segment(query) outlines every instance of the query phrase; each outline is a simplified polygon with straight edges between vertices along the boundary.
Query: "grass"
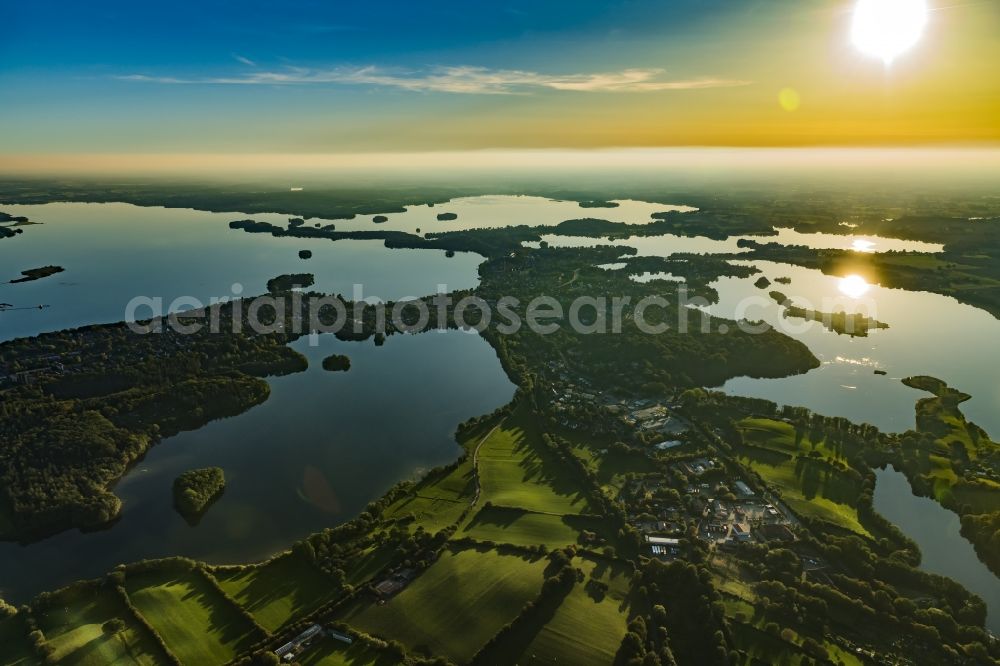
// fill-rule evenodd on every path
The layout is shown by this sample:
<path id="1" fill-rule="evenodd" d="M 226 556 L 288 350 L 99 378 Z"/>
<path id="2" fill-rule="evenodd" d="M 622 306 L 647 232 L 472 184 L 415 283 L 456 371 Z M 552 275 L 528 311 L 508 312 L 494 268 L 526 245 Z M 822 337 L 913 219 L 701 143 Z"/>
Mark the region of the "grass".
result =
<path id="1" fill-rule="evenodd" d="M 395 666 L 395 661 L 391 656 L 381 653 L 358 641 L 349 646 L 328 637 L 320 643 L 310 647 L 308 651 L 296 661 L 303 666 Z"/>
<path id="2" fill-rule="evenodd" d="M 578 543 L 580 531 L 586 521 L 587 529 L 598 529 L 597 521 L 574 520 L 570 517 L 534 513 L 518 509 L 510 509 L 502 507 L 491 507 L 482 509 L 471 517 L 455 534 L 456 537 L 469 536 L 481 541 L 491 541 L 526 546 L 542 544 L 550 548 L 558 547 Z M 591 521 L 596 525 L 590 526 Z"/>
<path id="3" fill-rule="evenodd" d="M 855 506 L 860 495 L 860 483 L 833 465 L 839 459 L 840 453 L 822 442 L 813 442 L 805 436 L 797 439 L 794 427 L 786 423 L 769 419 L 745 419 L 739 423 L 746 444 L 738 448 L 739 460 L 749 466 L 768 483 L 778 488 L 784 501 L 797 513 L 821 519 L 866 537 L 872 536 L 859 522 Z M 810 455 L 814 450 L 818 455 Z"/>
<path id="4" fill-rule="evenodd" d="M 459 520 L 463 511 L 468 507 L 471 499 L 464 501 L 449 500 L 410 494 L 393 503 L 384 513 L 384 518 L 388 520 L 404 520 L 411 529 L 422 526 L 427 532 L 435 533 L 453 524 Z"/>
<path id="5" fill-rule="evenodd" d="M 156 571 L 128 576 L 127 587 L 132 602 L 158 633 L 173 653 L 184 663 L 222 663 L 232 660 L 239 652 L 248 648 L 261 637 L 258 630 L 236 611 L 229 602 L 195 572 Z"/>
<path id="6" fill-rule="evenodd" d="M 253 615 L 257 622 L 266 629 L 273 632 L 297 616 L 301 616 L 332 598 L 335 593 L 330 579 L 296 554 L 291 553 L 270 561 L 264 565 L 237 572 L 219 572 L 216 577 L 222 589 Z"/>
<path id="7" fill-rule="evenodd" d="M 366 582 L 392 561 L 394 557 L 398 554 L 395 545 L 383 545 L 369 547 L 353 558 L 349 568 L 346 572 L 346 581 L 350 584 L 355 586 Z"/>
<path id="8" fill-rule="evenodd" d="M 645 456 L 631 450 L 622 452 L 610 449 L 607 442 L 595 442 L 575 433 L 563 434 L 573 445 L 572 452 L 583 461 L 596 478 L 606 496 L 613 498 L 617 497 L 625 485 L 626 476 L 631 473 L 642 475 L 656 471 L 656 466 Z"/>
<path id="9" fill-rule="evenodd" d="M 970 507 L 973 514 L 993 512 L 1000 506 L 1000 485 L 990 480 L 982 480 L 976 483 L 958 483 L 952 489 L 953 496 L 959 506 L 966 505 Z"/>
<path id="10" fill-rule="evenodd" d="M 775 465 L 755 460 L 751 457 L 741 456 L 741 460 L 747 463 L 768 483 L 778 488 L 784 501 L 797 513 L 821 519 L 866 537 L 871 537 L 870 533 L 859 523 L 856 509 L 850 504 L 845 503 L 851 496 L 857 498 L 857 485 L 840 473 L 832 470 L 813 470 L 804 474 L 796 469 L 796 463 L 791 459 L 779 465 Z M 806 474 L 814 481 L 806 480 Z M 830 497 L 822 496 L 829 493 Z"/>
<path id="11" fill-rule="evenodd" d="M 604 666 L 611 664 L 625 634 L 628 618 L 631 577 L 624 566 L 586 558 L 577 558 L 573 563 L 584 571 L 587 580 L 576 585 L 558 608 L 551 620 L 542 627 L 524 651 L 517 664 L 541 664 L 562 663 L 583 666 Z M 596 588 L 591 581 L 601 581 L 609 586 L 606 594 Z"/>
<path id="12" fill-rule="evenodd" d="M 163 661 L 162 652 L 146 629 L 132 618 L 120 598 L 107 588 L 62 594 L 49 609 L 33 614 L 49 644 L 54 648 L 53 656 L 57 663 L 77 665 L 130 664 L 157 664 Z M 103 631 L 102 624 L 116 618 L 125 622 L 125 630 L 115 635 L 108 635 Z"/>
<path id="13" fill-rule="evenodd" d="M 822 458 L 829 460 L 843 460 L 845 456 L 842 451 L 837 450 L 824 439 L 813 441 L 806 433 L 798 437 L 793 425 L 777 420 L 761 418 L 745 418 L 737 424 L 744 438 L 744 443 L 789 454 L 818 452 Z"/>
<path id="14" fill-rule="evenodd" d="M 498 505 L 521 508 L 537 512 L 561 515 L 588 512 L 589 506 L 570 470 L 550 459 L 542 441 L 538 427 L 526 406 L 520 406 L 481 444 L 479 456 L 479 470 L 482 487 L 482 499 Z"/>
<path id="15" fill-rule="evenodd" d="M 454 524 L 475 497 L 475 475 L 473 465 L 473 451 L 478 443 L 492 429 L 492 424 L 484 423 L 463 434 L 458 443 L 466 450 L 465 458 L 452 470 L 442 473 L 432 474 L 418 483 L 413 491 L 395 502 L 386 509 L 384 516 L 387 520 L 400 519 L 405 520 L 412 530 L 419 526 L 432 533 Z"/>
<path id="16" fill-rule="evenodd" d="M 501 628 L 517 616 L 525 603 L 535 598 L 540 590 L 547 559 L 531 561 L 515 555 L 502 555 L 495 551 L 462 550 L 458 552 L 445 551 L 435 563 L 402 591 L 383 605 L 361 603 L 347 609 L 341 619 L 369 634 L 400 641 L 417 654 L 442 655 L 458 663 L 466 662 Z"/>
<path id="17" fill-rule="evenodd" d="M 41 661 L 37 658 L 27 638 L 27 630 L 22 617 L 16 615 L 0 619 L 0 666 L 33 666 L 40 665 Z"/>
<path id="18" fill-rule="evenodd" d="M 750 624 L 731 622 L 729 626 L 736 647 L 751 657 L 750 664 L 761 663 L 780 665 L 796 666 L 802 663 L 804 655 L 794 644 L 789 643 Z"/>

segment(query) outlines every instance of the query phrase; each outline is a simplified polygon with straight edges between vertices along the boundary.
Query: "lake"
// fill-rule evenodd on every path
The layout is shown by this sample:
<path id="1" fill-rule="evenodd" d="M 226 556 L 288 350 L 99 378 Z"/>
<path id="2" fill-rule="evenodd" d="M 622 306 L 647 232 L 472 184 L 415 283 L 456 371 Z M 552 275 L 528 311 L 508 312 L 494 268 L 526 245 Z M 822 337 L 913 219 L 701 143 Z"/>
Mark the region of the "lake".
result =
<path id="1" fill-rule="evenodd" d="M 0 543 L 0 567 L 13 575 L 0 576 L 0 592 L 14 600 L 77 578 L 102 574 L 119 562 L 180 553 L 214 562 L 240 562 L 265 557 L 313 531 L 345 521 L 396 482 L 453 459 L 459 452 L 451 436 L 457 423 L 505 404 L 514 392 L 491 348 L 477 336 L 454 332 L 392 337 L 384 348 L 321 336 L 315 349 L 304 339 L 294 344 L 312 363 L 306 372 L 270 380 L 271 399 L 246 413 L 161 442 L 115 489 L 125 502 L 123 517 L 112 529 L 88 534 L 67 532 L 26 547 Z M 1 207 L 7 212 L 43 223 L 0 243 L 0 278 L 8 279 L 29 268 L 57 263 L 67 272 L 27 284 L 0 284 L 0 302 L 50 308 L 0 312 L 0 340 L 88 324 L 122 320 L 127 301 L 137 295 L 162 297 L 166 306 L 178 296 L 227 297 L 239 282 L 245 295 L 264 292 L 267 279 L 288 272 L 314 272 L 317 290 L 352 295 L 355 284 L 363 284 L 363 295 L 387 300 L 477 286 L 480 256 L 463 252 L 449 259 L 439 250 L 393 250 L 376 241 L 279 238 L 230 230 L 228 222 L 248 215 L 110 204 L 56 204 Z M 758 289 L 753 278 L 723 278 L 714 283 L 721 300 L 708 309 L 717 315 L 765 320 L 808 345 L 823 363 L 817 370 L 786 379 L 731 379 L 722 389 L 735 394 L 766 398 L 898 432 L 914 426 L 914 404 L 923 394 L 898 382 L 907 375 L 931 374 L 974 396 L 962 410 L 994 435 L 1000 432 L 1000 357 L 991 352 L 1000 336 L 1000 322 L 989 314 L 941 295 L 892 289 L 826 276 L 819 271 L 770 262 L 754 263 L 771 280 L 788 277 L 792 282 Z M 528 197 L 473 197 L 435 206 L 413 206 L 378 226 L 367 217 L 335 222 L 338 229 L 381 227 L 408 231 L 516 224 L 551 225 L 571 218 L 592 217 L 632 223 L 649 222 L 653 212 L 691 208 L 622 200 L 617 208 L 581 209 L 577 203 Z M 230 481 L 225 494 L 197 527 L 189 527 L 171 507 L 172 478 L 188 468 L 221 465 Z M 767 296 L 778 289 L 798 303 L 824 310 L 863 311 L 891 326 L 859 339 L 837 334 L 817 323 L 783 318 L 781 308 Z M 866 236 L 800 233 L 785 229 L 761 241 L 869 251 L 907 250 L 941 251 L 938 245 Z M 655 257 L 681 252 L 738 252 L 735 237 L 724 241 L 666 235 L 614 241 Z M 329 353 L 346 353 L 353 361 L 348 374 L 325 373 L 318 364 Z M 594 245 L 595 238 L 545 236 L 552 245 Z M 911 494 L 881 480 L 879 493 L 907 502 Z M 985 596 L 997 579 L 970 582 L 970 589 Z M 949 549 L 969 546 L 957 533 L 943 540 Z M 253 218 L 284 225 L 289 215 L 263 214 Z M 456 212 L 457 221 L 436 221 L 438 212 Z M 667 274 L 652 274 L 638 279 L 677 279 Z M 302 248 L 314 252 L 311 260 L 298 259 Z"/>
<path id="2" fill-rule="evenodd" d="M 960 521 L 957 515 L 945 509 L 932 499 L 913 495 L 908 481 L 903 474 L 890 467 L 875 471 L 877 479 L 874 495 L 874 506 L 877 511 L 899 527 L 903 532 L 917 543 L 922 553 L 921 570 L 952 578 L 984 599 L 988 608 L 987 629 L 1000 636 L 1000 581 L 978 558 L 973 547 L 960 533 Z"/>
<path id="3" fill-rule="evenodd" d="M 196 431 L 182 433 L 158 443 L 114 488 L 124 504 L 121 518 L 109 529 L 87 533 L 68 531 L 27 546 L 0 542 L 0 595 L 13 603 L 25 601 L 36 593 L 82 578 L 102 575 L 119 563 L 180 554 L 216 563 L 246 562 L 269 557 L 309 534 L 347 521 L 400 480 L 415 478 L 430 468 L 454 461 L 461 451 L 452 437 L 457 424 L 473 416 L 488 413 L 510 401 L 515 389 L 503 372 L 494 351 L 477 335 L 454 330 L 390 336 L 383 347 L 369 342 L 341 342 L 331 335 L 318 336 L 315 348 L 306 337 L 291 345 L 309 358 L 310 367 L 304 372 L 268 380 L 272 390 L 268 401 L 236 417 L 215 421 Z M 225 492 L 193 528 L 172 507 L 172 482 L 181 471 L 204 466 L 222 466 L 228 479 Z M 352 368 L 346 372 L 326 372 L 320 366 L 322 359 L 333 353 L 349 355 Z"/>
<path id="4" fill-rule="evenodd" d="M 64 267 L 66 271 L 39 281 L 16 284 L 0 284 L 0 302 L 29 309 L 0 312 L 0 341 L 94 323 L 116 322 L 125 319 L 126 304 L 135 296 L 160 297 L 166 309 L 174 299 L 185 295 L 206 302 L 212 297 L 232 297 L 234 284 L 241 284 L 243 296 L 265 293 L 267 280 L 285 273 L 310 272 L 316 276 L 315 290 L 352 296 L 355 283 L 363 286 L 363 296 L 389 300 L 435 293 L 441 283 L 451 290 L 471 288 L 478 284 L 477 268 L 483 257 L 463 252 L 449 259 L 442 250 L 387 249 L 381 240 L 346 240 L 277 238 L 267 234 L 249 234 L 228 228 L 228 221 L 248 217 L 240 213 L 210 213 L 185 209 L 147 208 L 124 204 L 55 203 L 42 205 L 3 206 L 2 210 L 42 223 L 26 227 L 23 234 L 0 242 L 0 280 L 15 278 L 23 270 L 52 264 Z M 285 224 L 288 216 L 258 215 L 257 219 Z M 302 248 L 314 252 L 310 260 L 302 260 L 297 255 Z"/>
<path id="5" fill-rule="evenodd" d="M 857 422 L 868 422 L 890 433 L 915 428 L 915 402 L 928 394 L 903 385 L 899 379 L 914 375 L 934 375 L 973 397 L 961 407 L 967 417 L 994 435 L 1000 434 L 1000 356 L 991 352 L 1000 336 L 1000 321 L 986 312 L 943 295 L 886 288 L 824 275 L 820 271 L 761 260 L 754 263 L 773 284 L 762 290 L 753 285 L 758 278 L 722 278 L 713 284 L 721 298 L 709 311 L 725 317 L 744 316 L 752 320 L 764 320 L 807 345 L 823 364 L 806 374 L 778 379 L 735 378 L 726 383 L 722 389 L 734 394 L 767 398 L 782 404 L 803 405 L 828 416 L 843 416 Z M 889 325 L 888 329 L 870 330 L 868 337 L 852 337 L 827 330 L 821 323 L 784 318 L 781 307 L 767 295 L 772 289 L 782 292 L 794 302 L 825 312 L 861 312 Z M 791 278 L 790 285 L 773 283 L 778 277 Z M 876 368 L 888 374 L 875 375 Z"/>

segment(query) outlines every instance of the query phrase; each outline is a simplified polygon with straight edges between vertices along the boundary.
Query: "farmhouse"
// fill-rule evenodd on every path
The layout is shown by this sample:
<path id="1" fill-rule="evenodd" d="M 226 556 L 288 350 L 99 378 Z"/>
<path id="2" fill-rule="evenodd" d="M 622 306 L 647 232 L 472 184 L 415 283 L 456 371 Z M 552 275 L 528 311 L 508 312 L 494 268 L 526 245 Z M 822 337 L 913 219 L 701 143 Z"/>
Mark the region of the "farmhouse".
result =
<path id="1" fill-rule="evenodd" d="M 410 569 L 404 569 L 393 574 L 376 585 L 374 589 L 377 595 L 384 600 L 394 595 L 403 589 L 415 576 L 415 572 Z"/>

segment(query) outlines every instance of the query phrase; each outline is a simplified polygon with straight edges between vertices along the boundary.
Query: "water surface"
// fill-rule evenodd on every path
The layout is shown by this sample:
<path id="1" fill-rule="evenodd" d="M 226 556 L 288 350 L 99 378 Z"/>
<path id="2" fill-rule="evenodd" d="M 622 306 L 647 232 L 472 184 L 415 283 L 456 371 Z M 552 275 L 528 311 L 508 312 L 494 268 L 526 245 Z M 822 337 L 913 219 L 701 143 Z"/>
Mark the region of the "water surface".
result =
<path id="1" fill-rule="evenodd" d="M 215 563 L 254 561 L 285 549 L 307 534 L 348 521 L 400 479 L 414 478 L 430 468 L 456 460 L 460 450 L 453 438 L 454 427 L 468 418 L 493 411 L 511 400 L 515 389 L 504 374 L 494 351 L 478 336 L 458 331 L 391 336 L 382 348 L 367 342 L 344 343 L 329 335 L 319 336 L 316 348 L 305 337 L 292 345 L 310 359 L 308 371 L 269 380 L 272 390 L 268 401 L 236 417 L 215 421 L 198 430 L 171 437 L 156 445 L 113 489 L 124 501 L 121 519 L 108 529 L 89 533 L 68 531 L 27 546 L 0 542 L 0 597 L 16 603 L 77 579 L 102 575 L 119 563 L 180 554 Z M 227 489 L 196 526 L 190 526 L 172 507 L 172 482 L 183 470 L 216 465 L 225 469 Z M 333 373 L 322 370 L 320 360 L 334 352 L 351 357 L 351 370 Z"/>
<path id="2" fill-rule="evenodd" d="M 918 544 L 922 555 L 921 569 L 952 578 L 984 599 L 988 608 L 987 628 L 996 634 L 1000 634 L 1000 581 L 978 558 L 973 547 L 960 533 L 961 524 L 958 516 L 931 499 L 913 495 L 907 477 L 890 467 L 875 472 L 877 478 L 874 496 L 874 508 L 893 523 Z"/>
<path id="3" fill-rule="evenodd" d="M 228 228 L 228 221 L 248 217 L 240 213 L 211 213 L 186 209 L 147 208 L 126 204 L 57 203 L 41 205 L 3 206 L 3 210 L 14 215 L 24 215 L 42 224 L 25 227 L 24 233 L 0 242 L 0 281 L 15 278 L 22 270 L 48 265 L 61 265 L 65 272 L 33 282 L 0 285 L 0 302 L 29 309 L 0 312 L 0 341 L 89 324 L 123 321 L 129 301 L 138 296 L 161 298 L 165 311 L 178 297 L 194 297 L 207 304 L 209 298 L 234 296 L 233 284 L 240 284 L 243 296 L 266 293 L 266 280 L 285 273 L 314 273 L 316 290 L 353 296 L 355 283 L 362 285 L 362 296 L 387 300 L 435 293 L 441 283 L 451 290 L 472 288 L 478 284 L 477 268 L 484 258 L 470 253 L 458 253 L 449 259 L 442 250 L 387 249 L 380 240 L 352 240 L 300 239 L 248 233 Z M 284 224 L 288 216 L 259 215 L 255 218 Z M 305 249 L 314 253 L 310 260 L 299 259 L 298 252 Z"/>

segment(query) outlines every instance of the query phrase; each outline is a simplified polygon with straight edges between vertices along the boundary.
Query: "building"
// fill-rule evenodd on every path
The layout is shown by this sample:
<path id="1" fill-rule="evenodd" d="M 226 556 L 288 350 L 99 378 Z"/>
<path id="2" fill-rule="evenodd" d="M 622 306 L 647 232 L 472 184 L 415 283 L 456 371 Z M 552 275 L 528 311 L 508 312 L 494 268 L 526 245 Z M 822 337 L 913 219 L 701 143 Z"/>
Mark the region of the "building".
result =
<path id="1" fill-rule="evenodd" d="M 680 544 L 680 540 L 675 538 L 655 537 L 647 536 L 646 539 L 650 546 L 650 551 L 653 555 L 661 557 L 673 557 L 679 554 Z"/>
<path id="2" fill-rule="evenodd" d="M 737 480 L 734 484 L 736 491 L 743 497 L 753 497 L 754 493 L 746 483 L 741 480 Z"/>
<path id="3" fill-rule="evenodd" d="M 353 644 L 353 639 L 349 636 L 332 629 L 327 632 L 330 637 L 334 639 L 349 645 Z"/>
<path id="4" fill-rule="evenodd" d="M 734 542 L 745 542 L 750 540 L 751 536 L 751 529 L 749 523 L 744 522 L 742 523 L 736 522 L 738 523 L 733 523 L 731 531 L 731 537 Z"/>
<path id="5" fill-rule="evenodd" d="M 313 639 L 323 634 L 323 629 L 321 625 L 317 624 L 313 624 L 295 638 L 277 649 L 274 653 L 282 660 L 288 662 L 293 661 L 300 651 L 311 643 Z"/>

